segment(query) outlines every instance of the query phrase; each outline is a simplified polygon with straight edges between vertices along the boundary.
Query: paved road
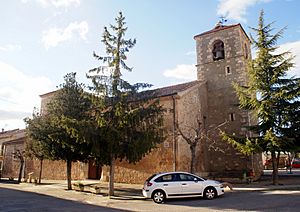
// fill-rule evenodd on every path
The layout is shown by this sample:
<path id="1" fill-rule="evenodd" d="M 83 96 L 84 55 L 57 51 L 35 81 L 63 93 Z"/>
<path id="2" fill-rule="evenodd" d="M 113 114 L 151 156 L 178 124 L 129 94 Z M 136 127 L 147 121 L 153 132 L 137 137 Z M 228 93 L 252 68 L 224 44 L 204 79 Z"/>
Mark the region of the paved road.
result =
<path id="1" fill-rule="evenodd" d="M 203 211 L 207 210 L 218 211 L 286 211 L 300 211 L 300 191 L 260 191 L 262 192 L 254 191 L 249 191 L 245 192 L 231 192 L 220 198 L 211 201 L 209 200 L 198 199 L 180 200 L 173 200 L 166 203 L 166 205 L 176 205 L 182 207 L 183 205 L 188 206 L 192 209 Z"/>
<path id="2" fill-rule="evenodd" d="M 263 177 L 261 181 L 250 184 L 236 184 L 233 191 L 226 190 L 225 195 L 212 201 L 199 198 L 169 200 L 162 204 L 156 204 L 151 200 L 142 198 L 140 194 L 141 185 L 116 184 L 116 189 L 118 197 L 111 199 L 104 195 L 97 195 L 86 192 L 66 191 L 66 181 L 53 181 L 46 182 L 41 185 L 27 184 L 29 183 L 13 184 L 6 181 L 0 180 L 0 211 L 116 211 L 120 210 L 131 211 L 204 211 L 294 211 L 300 211 L 300 176 L 295 173 L 280 178 L 281 186 L 270 186 L 270 176 Z M 102 192 L 107 194 L 107 191 Z"/>
<path id="3" fill-rule="evenodd" d="M 106 197 L 89 194 L 83 194 L 79 192 L 61 190 L 61 196 L 72 196 L 73 200 L 68 200 L 52 196 L 29 192 L 5 188 L 0 188 L 0 211 L 119 211 L 111 208 L 117 208 L 130 211 L 246 211 L 300 211 L 300 191 L 294 190 L 253 191 L 240 191 L 228 192 L 222 197 L 212 200 L 205 200 L 201 198 L 179 199 L 170 200 L 163 204 L 156 204 L 149 200 L 134 198 L 124 198 L 120 197 L 115 199 L 109 199 Z"/>
<path id="4" fill-rule="evenodd" d="M 12 211 L 16 212 L 21 211 L 39 212 L 44 211 L 65 211 L 63 212 L 72 211 L 106 211 L 110 212 L 121 211 L 119 210 L 106 207 L 87 204 L 75 201 L 62 199 L 56 197 L 40 194 L 11 189 L 4 188 L 0 188 L 0 212 Z"/>

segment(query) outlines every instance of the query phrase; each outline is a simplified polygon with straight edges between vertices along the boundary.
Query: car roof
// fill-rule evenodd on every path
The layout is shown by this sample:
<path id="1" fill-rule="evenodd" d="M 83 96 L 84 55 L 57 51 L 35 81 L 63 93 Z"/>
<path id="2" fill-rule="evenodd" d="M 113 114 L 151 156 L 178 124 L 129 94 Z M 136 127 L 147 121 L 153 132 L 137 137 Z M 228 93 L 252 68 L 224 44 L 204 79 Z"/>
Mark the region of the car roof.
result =
<path id="1" fill-rule="evenodd" d="M 175 172 L 162 172 L 156 173 L 156 176 L 160 175 L 159 176 L 161 175 L 170 174 L 188 174 L 196 176 L 198 175 L 192 173 L 181 171 L 177 171 Z M 200 177 L 199 175 L 198 177 Z"/>

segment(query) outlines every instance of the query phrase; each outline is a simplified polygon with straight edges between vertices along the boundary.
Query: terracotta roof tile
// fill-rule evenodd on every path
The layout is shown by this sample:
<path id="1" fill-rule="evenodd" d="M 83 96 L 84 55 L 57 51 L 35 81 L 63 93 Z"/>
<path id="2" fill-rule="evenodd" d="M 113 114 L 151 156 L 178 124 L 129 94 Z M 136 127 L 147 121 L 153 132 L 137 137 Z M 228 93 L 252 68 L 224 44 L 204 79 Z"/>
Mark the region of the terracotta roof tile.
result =
<path id="1" fill-rule="evenodd" d="M 225 26 L 227 25 L 221 26 L 223 25 L 218 25 L 214 28 L 213 29 L 202 33 L 194 36 L 194 39 L 196 39 L 196 37 L 202 36 L 208 34 L 216 32 L 223 30 L 224 30 L 235 27 L 239 26 L 243 31 L 249 40 L 249 38 L 247 34 L 244 30 L 242 26 L 240 25 L 242 24 L 232 24 L 234 25 L 229 25 Z"/>
<path id="2" fill-rule="evenodd" d="M 165 87 L 156 89 L 143 92 L 142 93 L 148 97 L 156 98 L 159 97 L 174 95 L 189 88 L 190 88 L 199 83 L 199 81 L 195 80 L 190 82 L 179 84 Z"/>

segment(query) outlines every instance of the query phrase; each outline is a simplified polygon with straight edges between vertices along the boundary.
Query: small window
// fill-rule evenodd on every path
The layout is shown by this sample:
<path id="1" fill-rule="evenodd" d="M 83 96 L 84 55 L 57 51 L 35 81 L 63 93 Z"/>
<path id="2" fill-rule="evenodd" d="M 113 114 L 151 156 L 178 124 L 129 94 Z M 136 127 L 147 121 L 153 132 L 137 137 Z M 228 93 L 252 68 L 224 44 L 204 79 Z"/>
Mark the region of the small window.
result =
<path id="1" fill-rule="evenodd" d="M 248 59 L 248 48 L 246 43 L 244 44 L 245 58 Z"/>
<path id="2" fill-rule="evenodd" d="M 225 72 L 227 76 L 228 75 L 231 74 L 231 70 L 229 66 L 226 66 Z"/>
<path id="3" fill-rule="evenodd" d="M 213 52 L 212 50 L 213 55 L 213 59 L 214 61 L 217 60 L 223 59 L 225 58 L 224 43 L 220 40 L 218 40 L 214 42 L 213 47 Z"/>
<path id="4" fill-rule="evenodd" d="M 4 145 L 0 145 L 0 156 L 3 156 L 4 154 Z"/>
<path id="5" fill-rule="evenodd" d="M 230 113 L 229 116 L 229 120 L 231 121 L 235 121 L 235 114 L 234 113 Z"/>
<path id="6" fill-rule="evenodd" d="M 164 148 L 169 148 L 170 146 L 168 141 L 165 141 L 164 144 Z"/>

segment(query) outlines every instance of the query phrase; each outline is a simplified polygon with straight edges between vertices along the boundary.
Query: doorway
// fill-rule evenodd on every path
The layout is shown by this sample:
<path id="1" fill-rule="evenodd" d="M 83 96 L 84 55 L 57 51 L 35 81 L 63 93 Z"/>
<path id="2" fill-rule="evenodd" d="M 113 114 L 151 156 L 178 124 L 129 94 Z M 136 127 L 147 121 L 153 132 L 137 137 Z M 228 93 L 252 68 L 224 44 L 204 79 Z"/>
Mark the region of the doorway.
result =
<path id="1" fill-rule="evenodd" d="M 88 175 L 88 179 L 95 179 L 99 180 L 101 178 L 102 168 L 100 165 L 95 164 L 94 160 L 90 160 L 89 163 Z"/>

